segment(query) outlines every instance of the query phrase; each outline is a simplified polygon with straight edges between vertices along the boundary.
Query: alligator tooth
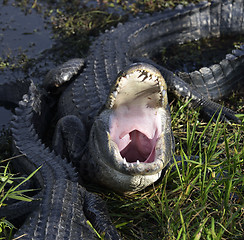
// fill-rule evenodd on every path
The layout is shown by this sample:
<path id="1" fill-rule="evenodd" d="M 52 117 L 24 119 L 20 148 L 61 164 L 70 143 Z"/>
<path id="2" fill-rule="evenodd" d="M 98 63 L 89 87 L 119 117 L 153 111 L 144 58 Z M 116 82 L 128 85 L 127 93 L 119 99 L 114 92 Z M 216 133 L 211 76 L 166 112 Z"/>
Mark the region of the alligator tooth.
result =
<path id="1" fill-rule="evenodd" d="M 118 93 L 119 92 L 115 91 L 113 93 L 113 97 L 116 98 Z"/>
<path id="2" fill-rule="evenodd" d="M 126 166 L 127 162 L 125 158 L 124 157 L 123 160 L 123 164 L 125 164 Z"/>
<path id="3" fill-rule="evenodd" d="M 140 161 L 138 159 L 136 163 L 138 166 L 140 163 Z"/>
<path id="4" fill-rule="evenodd" d="M 154 81 L 158 80 L 157 76 L 152 75 L 152 80 Z"/>
<path id="5" fill-rule="evenodd" d="M 166 90 L 163 90 L 162 94 L 163 96 L 164 97 L 166 93 Z"/>

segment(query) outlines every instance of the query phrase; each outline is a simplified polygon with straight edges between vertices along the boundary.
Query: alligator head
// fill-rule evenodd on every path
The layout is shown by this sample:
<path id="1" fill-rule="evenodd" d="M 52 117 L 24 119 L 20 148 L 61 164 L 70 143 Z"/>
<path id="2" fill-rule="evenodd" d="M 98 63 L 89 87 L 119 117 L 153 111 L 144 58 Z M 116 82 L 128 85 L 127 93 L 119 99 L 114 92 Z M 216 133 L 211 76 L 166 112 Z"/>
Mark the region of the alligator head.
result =
<path id="1" fill-rule="evenodd" d="M 96 174 L 96 179 L 104 185 L 118 192 L 131 192 L 138 191 L 158 180 L 161 175 L 162 170 L 169 162 L 172 156 L 172 151 L 174 147 L 174 142 L 171 129 L 171 121 L 167 97 L 167 86 L 162 76 L 158 70 L 149 64 L 141 63 L 137 63 L 130 66 L 119 75 L 111 89 L 105 108 L 96 119 L 91 129 L 89 143 L 89 150 L 93 160 L 95 161 L 98 167 Z"/>

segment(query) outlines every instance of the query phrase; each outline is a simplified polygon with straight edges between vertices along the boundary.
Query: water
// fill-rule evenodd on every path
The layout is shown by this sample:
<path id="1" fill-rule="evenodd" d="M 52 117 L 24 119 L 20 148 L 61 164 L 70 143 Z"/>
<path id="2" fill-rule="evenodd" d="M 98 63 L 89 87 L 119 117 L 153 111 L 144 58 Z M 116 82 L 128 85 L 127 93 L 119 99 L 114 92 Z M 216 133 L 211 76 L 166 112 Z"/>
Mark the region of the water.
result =
<path id="1" fill-rule="evenodd" d="M 50 18 L 47 14 L 52 8 L 54 12 L 58 9 L 62 10 L 62 6 L 58 5 L 58 1 L 40 1 L 36 2 L 41 6 L 41 11 L 37 12 L 37 8 L 33 9 L 32 5 L 34 1 L 28 1 L 27 6 L 21 6 L 19 5 L 26 1 L 19 1 L 10 0 L 8 1 L 1 1 L 0 6 L 0 86 L 4 83 L 14 82 L 18 80 L 30 79 L 36 83 L 40 83 L 50 69 L 70 58 L 84 55 L 80 51 L 76 51 L 66 43 L 61 42 L 54 38 L 54 34 L 52 30 L 52 26 Z M 0 107 L 0 129 L 9 122 L 10 122 L 12 114 L 10 110 Z M 91 5 L 98 6 L 98 1 L 83 1 L 87 6 Z M 3 67 L 5 63 L 9 65 L 7 67 Z"/>
<path id="2" fill-rule="evenodd" d="M 52 46 L 52 41 L 50 38 L 50 30 L 47 26 L 42 15 L 37 13 L 33 8 L 31 13 L 26 13 L 19 7 L 13 5 L 13 1 L 9 1 L 5 6 L 1 2 L 0 13 L 0 26 L 1 57 L 10 55 L 12 57 L 16 57 L 22 50 L 26 54 L 28 58 L 35 57 L 44 50 Z"/>
<path id="3" fill-rule="evenodd" d="M 0 7 L 0 78 L 0 84 L 7 82 L 16 81 L 17 79 L 30 78 L 31 76 L 31 72 L 35 72 L 35 66 L 33 66 L 29 69 L 23 69 L 23 62 L 27 60 L 32 60 L 40 56 L 44 50 L 50 49 L 53 45 L 54 41 L 52 38 L 51 30 L 48 26 L 43 14 L 39 13 L 34 9 L 31 9 L 31 6 L 27 6 L 28 13 L 16 5 L 15 1 L 8 1 L 4 4 L 1 0 Z M 4 125 L 8 127 L 12 116 L 12 112 L 0 106 L 0 130 Z M 4 64 L 8 64 L 7 68 L 2 69 Z M 36 79 L 34 75 L 32 79 Z"/>
<path id="4" fill-rule="evenodd" d="M 1 116 L 0 114 L 1 118 L 0 116 L 1 129 L 4 128 L 6 129 L 10 127 L 10 122 L 12 118 L 12 112 L 3 107 L 0 107 L 0 112 Z"/>

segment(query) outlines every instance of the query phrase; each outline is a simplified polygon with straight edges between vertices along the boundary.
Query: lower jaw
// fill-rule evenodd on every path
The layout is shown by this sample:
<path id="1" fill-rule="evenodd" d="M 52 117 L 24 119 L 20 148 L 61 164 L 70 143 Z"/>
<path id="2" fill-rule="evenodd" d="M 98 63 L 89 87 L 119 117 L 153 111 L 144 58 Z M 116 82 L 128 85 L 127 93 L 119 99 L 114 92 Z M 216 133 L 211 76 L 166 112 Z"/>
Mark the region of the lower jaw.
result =
<path id="1" fill-rule="evenodd" d="M 123 173 L 111 168 L 107 167 L 107 169 L 104 169 L 105 166 L 101 166 L 101 168 L 100 169 L 96 175 L 96 180 L 102 185 L 116 192 L 122 193 L 126 193 L 126 194 L 140 191 L 157 181 L 160 178 L 162 170 L 156 173 L 145 175 L 131 175 Z"/>

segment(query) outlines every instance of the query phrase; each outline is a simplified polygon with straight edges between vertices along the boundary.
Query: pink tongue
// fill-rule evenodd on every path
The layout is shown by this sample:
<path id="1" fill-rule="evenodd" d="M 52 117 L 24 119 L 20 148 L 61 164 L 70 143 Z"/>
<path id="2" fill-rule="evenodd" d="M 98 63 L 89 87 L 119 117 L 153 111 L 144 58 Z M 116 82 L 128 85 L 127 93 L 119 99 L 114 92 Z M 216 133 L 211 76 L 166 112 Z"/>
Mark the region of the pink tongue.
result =
<path id="1" fill-rule="evenodd" d="M 130 143 L 120 152 L 122 157 L 126 159 L 127 162 L 135 162 L 138 160 L 141 162 L 152 162 L 154 159 L 155 152 L 154 151 L 155 141 L 156 143 L 155 138 L 151 139 L 147 138 L 144 134 L 136 130 L 133 131 L 129 133 Z"/>

